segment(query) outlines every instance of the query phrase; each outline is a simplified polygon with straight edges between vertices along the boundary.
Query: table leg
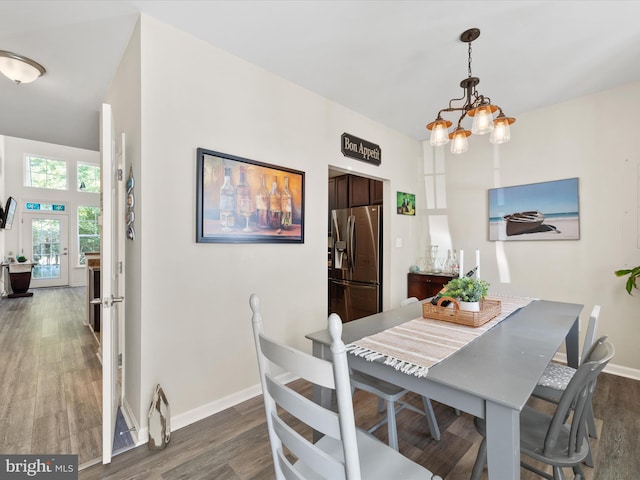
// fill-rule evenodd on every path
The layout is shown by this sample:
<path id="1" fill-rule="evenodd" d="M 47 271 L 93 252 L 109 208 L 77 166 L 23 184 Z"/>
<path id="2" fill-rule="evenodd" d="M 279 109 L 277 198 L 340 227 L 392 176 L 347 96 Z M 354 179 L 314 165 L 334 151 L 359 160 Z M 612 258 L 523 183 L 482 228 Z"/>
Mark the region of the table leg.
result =
<path id="1" fill-rule="evenodd" d="M 312 389 L 312 398 L 314 402 L 328 408 L 330 407 L 332 399 L 332 390 L 313 384 Z M 330 347 L 321 344 L 317 342 L 313 342 L 312 347 L 312 353 L 314 357 L 325 359 L 331 359 L 331 354 Z M 315 429 L 313 432 L 313 441 L 316 442 L 322 437 Z"/>
<path id="2" fill-rule="evenodd" d="M 565 346 L 567 354 L 567 364 L 572 367 L 577 369 L 579 365 L 579 317 L 577 317 L 571 328 L 567 334 L 565 341 Z"/>
<path id="3" fill-rule="evenodd" d="M 486 423 L 487 457 L 489 480 L 500 480 L 507 479 L 520 480 L 520 436 L 519 411 L 491 402 L 486 402 Z"/>

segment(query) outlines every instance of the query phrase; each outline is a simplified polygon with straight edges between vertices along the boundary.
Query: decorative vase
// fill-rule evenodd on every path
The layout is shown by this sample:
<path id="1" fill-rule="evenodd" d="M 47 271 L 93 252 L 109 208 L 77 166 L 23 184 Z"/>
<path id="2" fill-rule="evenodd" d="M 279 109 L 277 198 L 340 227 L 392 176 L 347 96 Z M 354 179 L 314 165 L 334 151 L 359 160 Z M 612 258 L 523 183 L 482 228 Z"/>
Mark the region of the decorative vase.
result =
<path id="1" fill-rule="evenodd" d="M 460 310 L 475 312 L 479 312 L 480 310 L 480 303 L 479 301 L 473 302 L 468 302 L 459 300 L 459 306 Z"/>

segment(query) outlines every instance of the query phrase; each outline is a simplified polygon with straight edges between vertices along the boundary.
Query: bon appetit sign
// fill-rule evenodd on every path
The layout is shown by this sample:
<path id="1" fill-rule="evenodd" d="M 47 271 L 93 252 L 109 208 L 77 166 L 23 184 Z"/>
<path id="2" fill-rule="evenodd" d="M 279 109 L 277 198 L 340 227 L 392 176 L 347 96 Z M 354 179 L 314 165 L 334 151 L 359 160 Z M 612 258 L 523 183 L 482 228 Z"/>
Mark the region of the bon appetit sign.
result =
<path id="1" fill-rule="evenodd" d="M 344 156 L 370 163 L 379 166 L 381 163 L 381 150 L 380 146 L 354 136 L 344 132 L 341 137 L 341 150 Z"/>

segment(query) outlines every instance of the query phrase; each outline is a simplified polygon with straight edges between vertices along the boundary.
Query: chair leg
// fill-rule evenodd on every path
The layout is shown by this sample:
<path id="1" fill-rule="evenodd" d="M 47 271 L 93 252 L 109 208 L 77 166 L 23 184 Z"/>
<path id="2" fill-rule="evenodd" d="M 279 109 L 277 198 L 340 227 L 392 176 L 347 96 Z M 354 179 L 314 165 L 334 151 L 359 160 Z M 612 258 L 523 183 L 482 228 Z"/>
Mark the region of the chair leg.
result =
<path id="1" fill-rule="evenodd" d="M 441 436 L 438 423 L 437 422 L 431 401 L 429 398 L 422 396 L 425 413 L 432 438 L 437 441 L 441 440 Z"/>
<path id="2" fill-rule="evenodd" d="M 486 438 L 483 438 L 479 448 L 476 460 L 474 464 L 470 480 L 480 480 L 486 463 L 487 451 Z"/>
<path id="3" fill-rule="evenodd" d="M 597 438 L 597 432 L 592 405 L 590 404 L 588 405 L 587 406 L 587 427 L 589 434 L 590 438 Z"/>
<path id="4" fill-rule="evenodd" d="M 399 450 L 398 445 L 397 429 L 396 420 L 396 413 L 394 404 L 391 400 L 386 402 L 388 430 L 389 444 L 390 447 L 397 451 Z"/>
<path id="5" fill-rule="evenodd" d="M 555 466 L 553 466 L 553 479 L 556 480 L 565 480 L 565 476 L 561 467 Z"/>
<path id="6" fill-rule="evenodd" d="M 586 439 L 584 441 L 588 443 L 588 448 L 589 448 L 587 457 L 585 458 L 584 462 L 588 467 L 593 468 L 594 466 L 594 462 L 590 443 L 589 442 L 588 438 L 584 438 Z"/>
<path id="7" fill-rule="evenodd" d="M 585 480 L 586 477 L 583 469 L 581 465 L 577 465 L 573 467 L 574 479 L 575 480 L 579 479 L 580 480 Z"/>
<path id="8" fill-rule="evenodd" d="M 385 402 L 383 398 L 382 397 L 378 397 L 378 412 L 380 413 L 384 412 L 385 408 Z"/>

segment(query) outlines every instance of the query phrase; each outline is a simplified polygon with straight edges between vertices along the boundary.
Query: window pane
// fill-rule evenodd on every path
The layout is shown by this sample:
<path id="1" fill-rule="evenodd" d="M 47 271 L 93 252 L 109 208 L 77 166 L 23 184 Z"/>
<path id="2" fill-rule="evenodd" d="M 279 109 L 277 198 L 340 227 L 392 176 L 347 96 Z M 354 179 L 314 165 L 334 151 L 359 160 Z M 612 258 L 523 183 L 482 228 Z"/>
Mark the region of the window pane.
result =
<path id="1" fill-rule="evenodd" d="M 98 222 L 98 218 L 100 211 L 100 207 L 80 206 L 78 209 L 78 248 L 79 254 L 78 263 L 83 266 L 86 262 L 85 253 L 90 252 L 100 252 L 100 235 Z"/>
<path id="2" fill-rule="evenodd" d="M 44 158 L 31 156 L 27 156 L 25 166 L 25 186 L 40 188 L 56 189 L 63 190 L 67 190 L 67 165 L 65 161 Z"/>
<path id="3" fill-rule="evenodd" d="M 78 187 L 79 191 L 96 193 L 100 193 L 100 166 L 78 163 L 77 167 Z"/>

